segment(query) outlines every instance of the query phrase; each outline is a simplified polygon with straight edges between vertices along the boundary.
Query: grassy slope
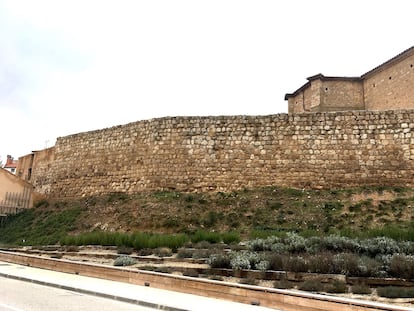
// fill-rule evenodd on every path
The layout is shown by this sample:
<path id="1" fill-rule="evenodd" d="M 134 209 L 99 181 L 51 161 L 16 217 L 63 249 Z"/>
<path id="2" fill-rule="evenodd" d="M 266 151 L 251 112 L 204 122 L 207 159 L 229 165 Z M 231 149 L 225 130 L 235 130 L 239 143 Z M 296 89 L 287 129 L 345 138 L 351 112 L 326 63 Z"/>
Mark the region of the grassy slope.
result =
<path id="1" fill-rule="evenodd" d="M 180 232 L 193 232 L 199 229 L 219 231 L 238 231 L 244 237 L 266 233 L 274 230 L 325 233 L 340 230 L 356 233 L 391 225 L 403 228 L 411 227 L 414 216 L 414 189 L 359 189 L 337 190 L 302 190 L 270 187 L 266 188 L 226 193 L 208 193 L 203 194 L 171 192 L 161 192 L 143 193 L 134 195 L 116 194 L 70 201 L 66 200 L 42 201 L 37 203 L 35 208 L 9 218 L 0 230 L 0 243 L 19 243 L 24 239 L 29 244 L 44 244 L 57 241 L 67 233 L 89 232 L 95 229 L 126 232 L 138 231 L 171 233 Z"/>

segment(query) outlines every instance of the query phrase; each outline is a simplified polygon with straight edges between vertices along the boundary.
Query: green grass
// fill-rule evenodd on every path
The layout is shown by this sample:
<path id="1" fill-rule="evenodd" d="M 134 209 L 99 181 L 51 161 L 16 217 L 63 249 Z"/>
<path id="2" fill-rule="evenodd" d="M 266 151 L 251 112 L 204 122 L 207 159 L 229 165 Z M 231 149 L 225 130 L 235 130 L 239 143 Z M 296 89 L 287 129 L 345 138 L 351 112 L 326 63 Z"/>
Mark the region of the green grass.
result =
<path id="1" fill-rule="evenodd" d="M 41 200 L 35 203 L 36 208 L 25 211 L 18 215 L 9 217 L 0 230 L 0 243 L 11 244 L 22 244 L 22 239 L 31 244 L 55 243 L 68 234 L 85 233 L 83 239 L 92 243 L 119 244 L 134 244 L 125 237 L 92 232 L 103 223 L 109 232 L 121 229 L 127 232 L 144 232 L 176 234 L 187 234 L 191 240 L 203 239 L 212 243 L 222 242 L 231 243 L 243 239 L 265 237 L 273 235 L 282 236 L 289 232 L 296 232 L 305 237 L 318 236 L 335 233 L 354 238 L 366 238 L 384 236 L 399 240 L 414 241 L 414 213 L 412 209 L 414 205 L 414 189 L 392 188 L 393 187 L 317 190 L 270 187 L 229 192 L 207 193 L 182 193 L 175 191 L 159 191 L 129 195 L 124 193 L 113 193 L 103 196 L 92 197 L 75 200 Z M 136 244 L 142 243 L 137 239 Z"/>
<path id="2" fill-rule="evenodd" d="M 358 238 L 362 239 L 378 237 L 388 237 L 398 241 L 414 241 L 414 228 L 413 224 L 399 223 L 401 224 L 394 224 L 386 225 L 382 227 L 372 228 L 365 230 L 354 230 L 350 228 L 346 229 L 338 230 L 332 230 L 331 233 L 336 233 L 342 236 L 353 238 Z"/>
<path id="3" fill-rule="evenodd" d="M 38 245 L 55 244 L 70 231 L 74 229 L 73 225 L 80 214 L 82 210 L 78 207 L 65 210 L 52 212 L 53 211 L 43 211 L 41 212 L 35 209 L 28 209 L 16 215 L 9 217 L 5 226 L 0 228 L 0 242 L 5 244 L 20 245 Z"/>

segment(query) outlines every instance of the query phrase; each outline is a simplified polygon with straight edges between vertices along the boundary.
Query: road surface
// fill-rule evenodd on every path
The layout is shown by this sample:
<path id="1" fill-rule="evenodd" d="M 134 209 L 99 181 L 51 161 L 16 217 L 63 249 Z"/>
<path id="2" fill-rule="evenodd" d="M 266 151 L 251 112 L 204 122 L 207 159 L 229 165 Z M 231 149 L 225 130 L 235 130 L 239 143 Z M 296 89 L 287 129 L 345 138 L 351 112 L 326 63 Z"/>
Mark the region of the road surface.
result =
<path id="1" fill-rule="evenodd" d="M 50 310 L 57 311 L 88 311 L 92 310 L 107 311 L 119 310 L 120 311 L 153 311 L 155 310 L 136 305 L 105 298 L 83 294 L 66 290 L 8 278 L 0 277 L 0 311 L 46 311 Z"/>

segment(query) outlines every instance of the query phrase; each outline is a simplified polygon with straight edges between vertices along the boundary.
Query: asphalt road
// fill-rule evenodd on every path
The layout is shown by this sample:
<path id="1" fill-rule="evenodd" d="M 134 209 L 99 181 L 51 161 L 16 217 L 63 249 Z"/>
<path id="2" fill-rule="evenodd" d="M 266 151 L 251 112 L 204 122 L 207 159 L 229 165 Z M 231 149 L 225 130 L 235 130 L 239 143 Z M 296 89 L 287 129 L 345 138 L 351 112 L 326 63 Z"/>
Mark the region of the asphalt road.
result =
<path id="1" fill-rule="evenodd" d="M 57 311 L 88 311 L 92 310 L 107 311 L 112 311 L 116 310 L 123 311 L 154 311 L 154 309 L 145 308 L 140 306 L 123 302 L 95 296 L 86 295 L 79 293 L 65 290 L 12 279 L 0 277 L 0 311 L 46 311 L 50 310 Z"/>

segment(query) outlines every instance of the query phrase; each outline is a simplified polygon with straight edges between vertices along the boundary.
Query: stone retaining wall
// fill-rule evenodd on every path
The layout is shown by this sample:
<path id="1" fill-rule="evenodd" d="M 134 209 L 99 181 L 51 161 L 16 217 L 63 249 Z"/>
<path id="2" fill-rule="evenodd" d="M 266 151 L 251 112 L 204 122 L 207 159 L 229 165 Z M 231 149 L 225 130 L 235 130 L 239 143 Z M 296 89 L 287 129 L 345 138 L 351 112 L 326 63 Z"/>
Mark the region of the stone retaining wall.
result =
<path id="1" fill-rule="evenodd" d="M 115 127 L 58 138 L 50 162 L 42 166 L 49 168 L 40 174 L 33 172 L 32 181 L 39 192 L 45 189 L 50 196 L 75 197 L 113 192 L 134 192 L 155 190 L 202 191 L 226 191 L 271 185 L 276 186 L 326 188 L 339 188 L 361 186 L 414 186 L 414 110 L 373 112 L 359 111 L 336 113 L 284 114 L 261 116 L 177 117 L 170 117 L 137 122 Z"/>

